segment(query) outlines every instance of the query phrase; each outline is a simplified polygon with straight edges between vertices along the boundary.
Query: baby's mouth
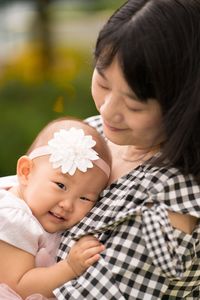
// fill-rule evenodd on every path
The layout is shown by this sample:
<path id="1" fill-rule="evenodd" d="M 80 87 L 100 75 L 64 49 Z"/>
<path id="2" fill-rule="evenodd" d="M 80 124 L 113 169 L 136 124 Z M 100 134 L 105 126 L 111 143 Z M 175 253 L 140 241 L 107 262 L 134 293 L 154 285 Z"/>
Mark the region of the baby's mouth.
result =
<path id="1" fill-rule="evenodd" d="M 64 220 L 66 219 L 61 216 L 53 212 L 49 211 L 49 214 L 62 221 L 66 221 Z"/>

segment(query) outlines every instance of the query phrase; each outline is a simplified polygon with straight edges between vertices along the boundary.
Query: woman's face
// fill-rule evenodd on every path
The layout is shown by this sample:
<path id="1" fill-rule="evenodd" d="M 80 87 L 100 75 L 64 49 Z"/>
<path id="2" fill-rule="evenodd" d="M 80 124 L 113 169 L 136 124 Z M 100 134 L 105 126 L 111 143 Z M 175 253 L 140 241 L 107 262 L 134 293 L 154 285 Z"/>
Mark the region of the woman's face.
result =
<path id="1" fill-rule="evenodd" d="M 163 139 L 163 134 L 161 130 L 162 126 L 162 117 L 161 108 L 158 102 L 154 99 L 149 99 L 147 103 L 140 102 L 134 93 L 127 84 L 120 68 L 116 58 L 109 67 L 102 72 L 96 67 L 93 74 L 92 83 L 92 95 L 97 108 L 101 115 L 103 120 L 103 129 L 106 137 L 113 143 L 121 145 L 133 145 L 139 148 L 146 148 L 160 143 Z"/>

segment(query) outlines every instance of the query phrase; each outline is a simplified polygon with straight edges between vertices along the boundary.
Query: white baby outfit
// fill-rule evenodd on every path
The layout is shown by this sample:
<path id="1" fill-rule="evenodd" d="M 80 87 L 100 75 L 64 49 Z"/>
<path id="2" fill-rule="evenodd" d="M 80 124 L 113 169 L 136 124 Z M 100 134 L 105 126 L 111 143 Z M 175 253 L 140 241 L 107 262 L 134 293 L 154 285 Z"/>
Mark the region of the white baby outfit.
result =
<path id="1" fill-rule="evenodd" d="M 38 221 L 33 215 L 32 212 L 26 203 L 22 200 L 3 188 L 9 186 L 8 182 L 0 179 L 0 240 L 12 245 L 34 255 L 36 260 L 36 267 L 46 267 L 52 265 L 55 261 L 55 254 L 58 247 L 59 241 L 59 234 L 50 234 L 46 232 Z M 4 283 L 0 283 L 0 299 L 8 300 L 21 300 L 22 298 L 6 285 Z M 43 300 L 48 299 L 39 294 L 35 294 L 30 296 L 25 300 Z M 10 180 L 11 186 L 15 184 L 15 178 Z"/>

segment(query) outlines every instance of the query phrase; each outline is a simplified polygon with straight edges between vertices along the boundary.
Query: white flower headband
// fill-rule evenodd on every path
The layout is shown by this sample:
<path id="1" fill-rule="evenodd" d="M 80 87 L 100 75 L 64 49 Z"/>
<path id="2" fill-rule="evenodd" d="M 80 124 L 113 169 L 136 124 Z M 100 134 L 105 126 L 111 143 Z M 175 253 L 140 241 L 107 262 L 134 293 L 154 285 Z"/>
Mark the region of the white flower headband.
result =
<path id="1" fill-rule="evenodd" d="M 53 168 L 61 168 L 61 172 L 65 174 L 73 175 L 77 169 L 83 172 L 86 172 L 88 168 L 92 168 L 94 163 L 97 166 L 109 177 L 110 173 L 110 167 L 103 159 L 99 158 L 98 153 L 91 148 L 95 146 L 96 142 L 93 140 L 91 135 L 85 135 L 83 130 L 71 127 L 69 130 L 62 129 L 59 131 L 54 133 L 54 138 L 48 141 L 48 145 L 42 146 L 35 149 L 29 154 L 29 158 L 32 159 L 45 155 L 51 155 L 49 160 L 52 164 Z"/>

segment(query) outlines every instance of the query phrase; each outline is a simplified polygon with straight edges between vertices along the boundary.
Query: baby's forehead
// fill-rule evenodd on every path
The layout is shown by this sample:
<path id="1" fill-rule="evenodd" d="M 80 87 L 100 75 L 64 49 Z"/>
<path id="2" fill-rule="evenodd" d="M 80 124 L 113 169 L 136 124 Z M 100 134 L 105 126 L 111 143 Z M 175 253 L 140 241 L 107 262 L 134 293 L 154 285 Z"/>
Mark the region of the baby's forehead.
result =
<path id="1" fill-rule="evenodd" d="M 67 130 L 72 129 L 70 128 L 82 129 L 86 135 L 87 134 L 94 136 L 95 130 L 82 121 L 70 120 L 61 120 L 63 121 L 56 122 L 48 125 L 41 133 L 40 138 L 40 142 L 45 143 L 47 144 L 50 139 L 52 139 L 55 133 L 56 132 L 62 129 Z"/>
<path id="2" fill-rule="evenodd" d="M 86 124 L 87 123 L 72 120 L 68 120 L 66 121 L 60 122 L 54 125 L 53 123 L 52 126 L 49 127 L 49 132 L 53 134 L 57 131 L 61 129 L 63 129 L 67 130 L 72 128 L 72 127 L 77 129 L 81 129 L 86 133 L 90 133 L 91 135 L 93 131 L 94 133 L 94 129 L 93 129 Z"/>
<path id="3" fill-rule="evenodd" d="M 83 190 L 88 192 L 89 193 L 94 193 L 95 191 L 94 189 L 95 183 L 103 181 L 99 178 L 99 168 L 94 165 L 91 169 L 89 169 L 85 172 L 78 170 L 75 171 L 74 175 L 70 175 L 67 173 L 65 173 L 65 174 L 61 172 L 60 168 L 56 169 L 54 169 L 54 174 L 58 181 L 64 182 L 67 183 L 68 187 L 76 187 L 77 190 L 83 191 Z M 104 185 L 104 182 L 102 182 L 102 189 Z M 105 180 L 107 180 L 106 174 L 105 176 Z M 100 173 L 103 175 L 104 175 L 104 173 Z M 93 182 L 93 184 L 90 183 Z M 91 171 L 92 169 L 92 173 Z"/>

